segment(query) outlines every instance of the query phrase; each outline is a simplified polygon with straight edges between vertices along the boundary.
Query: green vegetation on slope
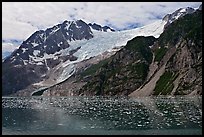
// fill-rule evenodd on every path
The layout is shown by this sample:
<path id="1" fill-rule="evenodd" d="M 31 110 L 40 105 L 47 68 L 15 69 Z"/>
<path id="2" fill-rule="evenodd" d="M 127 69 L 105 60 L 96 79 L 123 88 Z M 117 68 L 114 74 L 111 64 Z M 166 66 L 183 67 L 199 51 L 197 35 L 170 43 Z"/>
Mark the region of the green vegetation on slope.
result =
<path id="1" fill-rule="evenodd" d="M 149 46 L 153 45 L 153 44 L 155 40 L 156 39 L 152 36 L 150 36 L 146 38 L 142 36 L 138 36 L 132 39 L 133 40 L 128 41 L 126 46 L 124 48 L 128 50 L 140 53 L 143 58 L 147 61 L 149 62 L 147 63 L 151 63 L 152 59 L 152 54 L 150 49 L 149 51 Z"/>
<path id="2" fill-rule="evenodd" d="M 82 77 L 95 74 L 97 70 L 103 66 L 108 63 L 109 59 L 105 59 L 103 60 L 98 63 L 91 66 L 81 73 L 81 76 L 84 76 Z"/>
<path id="3" fill-rule="evenodd" d="M 160 78 L 157 82 L 154 90 L 155 91 L 153 95 L 166 95 L 170 94 L 174 87 L 173 82 L 177 77 L 178 75 L 178 73 L 174 73 L 169 71 L 166 71 Z"/>
<path id="4" fill-rule="evenodd" d="M 148 47 L 150 46 L 154 43 L 155 39 L 153 36 L 147 37 L 139 36 L 127 42 L 127 45 L 111 57 L 98 63 L 98 64 L 93 65 L 85 70 L 80 76 L 86 78 L 86 75 L 90 77 L 86 80 L 84 80 L 88 83 L 84 85 L 80 91 L 80 93 L 84 94 L 95 95 L 118 95 L 120 94 L 127 95 L 132 91 L 139 87 L 145 80 L 147 76 L 148 72 L 149 66 L 152 60 L 152 53 L 150 48 Z"/>
<path id="5" fill-rule="evenodd" d="M 158 40 L 159 44 L 164 46 L 168 43 L 172 45 L 175 45 L 179 40 L 182 37 L 186 39 L 188 38 L 193 39 L 197 41 L 196 39 L 202 40 L 202 31 L 199 30 L 202 30 L 202 12 L 200 11 L 196 11 L 196 12 L 192 14 L 188 14 L 181 18 L 175 21 L 167 27 L 165 31 L 161 34 Z"/>
<path id="6" fill-rule="evenodd" d="M 196 12 L 192 14 L 188 14 L 181 18 L 180 18 L 169 25 L 165 30 L 160 36 L 158 40 L 158 44 L 160 48 L 159 48 L 154 51 L 155 53 L 155 61 L 156 61 L 160 62 L 163 57 L 168 49 L 164 46 L 175 46 L 179 41 L 182 38 L 186 40 L 190 40 L 194 41 L 196 45 L 202 46 L 202 43 L 197 43 L 200 41 L 202 41 L 202 12 L 200 11 L 196 11 Z"/>
<path id="7" fill-rule="evenodd" d="M 186 43 L 186 45 L 179 46 L 175 54 L 167 61 L 167 66 L 168 64 L 169 68 L 166 68 L 166 71 L 160 78 L 157 82 L 154 91 L 154 95 L 169 95 L 174 87 L 173 82 L 179 74 L 175 73 L 176 72 L 181 71 L 178 68 L 179 64 L 176 63 L 180 63 L 182 62 L 177 60 L 186 60 L 184 59 L 186 58 L 182 59 L 176 57 L 180 57 L 182 47 L 187 46 L 188 50 L 189 51 L 191 56 L 188 58 L 192 58 L 194 60 L 195 64 L 192 68 L 197 65 L 201 64 L 203 63 L 196 62 L 199 60 L 197 60 L 200 55 L 200 53 L 202 49 L 202 12 L 200 11 L 196 11 L 195 13 L 186 15 L 184 17 L 180 18 L 168 26 L 165 30 L 160 36 L 157 42 L 157 46 L 161 48 L 154 49 L 155 57 L 155 61 L 156 61 L 160 62 L 163 57 L 166 53 L 168 49 L 166 46 L 171 47 L 172 47 L 179 43 L 179 42 Z M 191 89 L 192 87 L 196 85 L 192 81 L 185 84 L 179 84 L 179 85 L 176 92 L 174 93 L 177 95 L 182 95 L 186 94 L 183 91 Z M 187 71 L 191 71 L 189 68 L 189 64 L 182 67 Z M 197 67 L 195 71 L 198 72 L 200 67 Z M 183 83 L 182 80 L 181 83 Z"/>
<path id="8" fill-rule="evenodd" d="M 155 55 L 155 61 L 156 61 L 160 62 L 163 57 L 168 49 L 164 47 L 162 47 L 157 49 L 156 48 Z"/>

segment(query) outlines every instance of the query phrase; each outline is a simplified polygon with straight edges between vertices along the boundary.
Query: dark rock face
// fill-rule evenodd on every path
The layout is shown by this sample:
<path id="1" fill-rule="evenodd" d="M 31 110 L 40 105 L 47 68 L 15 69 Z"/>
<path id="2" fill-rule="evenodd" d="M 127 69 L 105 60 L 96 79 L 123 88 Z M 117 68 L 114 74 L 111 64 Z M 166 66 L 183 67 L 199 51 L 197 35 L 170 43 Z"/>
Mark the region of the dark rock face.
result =
<path id="1" fill-rule="evenodd" d="M 44 53 L 50 54 L 54 54 L 54 53 L 59 51 L 63 49 L 65 49 L 69 47 L 69 45 L 68 41 L 78 40 L 87 39 L 87 40 L 94 37 L 89 27 L 86 23 L 81 20 L 79 20 L 75 22 L 73 21 L 66 21 L 61 24 L 55 26 L 46 30 L 47 31 L 38 31 L 36 32 L 24 42 L 16 52 L 20 54 L 20 56 L 23 56 L 24 54 L 32 55 L 30 56 L 34 55 L 32 54 L 34 50 L 39 50 L 40 52 L 38 56 L 41 57 L 45 54 Z M 22 49 L 24 48 L 28 50 L 28 51 L 23 54 L 21 53 L 23 52 Z M 28 59 L 28 56 L 26 55 L 21 59 Z"/>
<path id="2" fill-rule="evenodd" d="M 95 23 L 91 24 L 92 23 L 87 24 L 93 29 L 95 30 L 107 32 L 108 30 L 114 32 L 115 30 L 107 26 L 103 26 L 102 28 L 102 26 Z"/>
<path id="3" fill-rule="evenodd" d="M 63 22 L 62 27 L 63 28 L 64 28 L 62 32 L 66 38 L 67 39 L 71 41 L 72 40 L 76 40 L 87 39 L 87 40 L 93 37 L 93 35 L 90 28 L 85 22 L 81 20 L 77 20 L 76 22 L 71 22 L 67 21 Z M 66 26 L 70 25 L 69 28 Z"/>
<path id="4" fill-rule="evenodd" d="M 2 95 L 8 95 L 14 93 L 19 90 L 25 88 L 29 85 L 33 83 L 37 82 L 42 79 L 40 74 L 45 72 L 47 71 L 44 66 L 40 66 L 36 67 L 35 65 L 29 65 L 25 66 L 25 65 L 14 66 L 13 64 L 7 64 L 9 63 L 2 65 Z M 41 73 L 36 73 L 36 72 L 40 72 Z"/>

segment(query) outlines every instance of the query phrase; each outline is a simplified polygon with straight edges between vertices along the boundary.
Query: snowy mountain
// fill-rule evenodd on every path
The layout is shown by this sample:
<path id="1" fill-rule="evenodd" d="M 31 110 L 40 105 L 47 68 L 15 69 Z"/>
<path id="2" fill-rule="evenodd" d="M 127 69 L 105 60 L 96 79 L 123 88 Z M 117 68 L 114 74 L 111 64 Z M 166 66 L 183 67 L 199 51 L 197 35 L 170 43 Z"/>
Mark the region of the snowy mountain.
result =
<path id="1" fill-rule="evenodd" d="M 89 66 L 84 70 L 71 76 L 68 80 L 41 91 L 34 94 L 34 95 L 53 96 L 131 96 L 136 97 L 140 96 L 161 95 L 202 95 L 202 11 L 197 9 L 194 13 L 186 15 L 172 23 L 168 26 L 158 38 L 151 36 L 137 36 L 127 42 L 125 46 L 123 47 L 113 55 L 93 65 Z"/>
<path id="2" fill-rule="evenodd" d="M 173 22 L 179 18 L 185 16 L 187 14 L 191 14 L 195 12 L 196 10 L 194 8 L 188 7 L 186 8 L 181 8 L 170 14 L 167 14 L 163 19 L 163 20 L 168 22 L 167 23 L 165 26 L 166 27 Z M 202 6 L 201 7 L 202 9 Z"/>
<path id="3" fill-rule="evenodd" d="M 14 93 L 18 91 L 26 89 L 30 92 L 36 89 L 43 87 L 49 87 L 58 83 L 62 82 L 66 80 L 77 72 L 81 71 L 90 65 L 99 62 L 99 61 L 109 57 L 115 53 L 121 48 L 126 45 L 127 41 L 137 36 L 153 36 L 157 39 L 163 31 L 166 24 L 170 23 L 176 19 L 180 18 L 184 14 L 191 13 L 192 9 L 179 9 L 174 13 L 167 16 L 162 20 L 153 23 L 140 28 L 136 28 L 131 30 L 117 31 L 107 26 L 102 26 L 95 23 L 91 24 L 92 23 L 87 24 L 87 23 L 81 20 L 71 21 L 65 21 L 62 23 L 47 29 L 38 31 L 33 34 L 26 40 L 22 43 L 18 49 L 13 52 L 10 56 L 6 58 L 2 64 L 3 74 L 2 78 L 3 84 L 3 95 L 6 95 Z"/>
<path id="4" fill-rule="evenodd" d="M 92 33 L 89 27 L 86 23 L 81 20 L 76 20 L 78 21 L 65 21 L 61 24 L 59 24 L 55 26 L 44 31 L 42 30 L 36 32 L 32 35 L 25 41 L 21 44 L 20 48 L 11 55 L 11 61 L 14 61 L 21 60 L 24 65 L 27 63 L 32 63 L 32 62 L 31 58 L 35 57 L 36 58 L 42 58 L 46 55 L 54 54 L 55 53 L 59 51 L 67 48 L 70 46 L 68 42 L 76 40 L 89 39 L 93 37 Z"/>

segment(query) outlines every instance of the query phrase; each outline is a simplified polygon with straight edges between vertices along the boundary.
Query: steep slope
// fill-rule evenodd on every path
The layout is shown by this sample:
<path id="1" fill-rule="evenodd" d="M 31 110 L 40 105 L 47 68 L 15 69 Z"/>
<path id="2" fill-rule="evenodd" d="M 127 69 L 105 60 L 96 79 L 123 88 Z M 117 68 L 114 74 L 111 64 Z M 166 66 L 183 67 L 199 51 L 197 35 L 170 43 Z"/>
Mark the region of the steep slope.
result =
<path id="1" fill-rule="evenodd" d="M 123 95 L 134 96 L 164 95 L 195 95 L 202 94 L 202 11 L 197 9 L 194 13 L 183 16 L 169 25 L 158 39 L 151 37 L 144 37 L 138 36 L 127 42 L 127 44 L 120 50 L 110 57 L 88 68 L 72 77 L 66 82 L 58 85 L 45 91 L 43 95 L 83 95 L 87 96 L 100 95 L 106 96 L 110 95 L 119 96 Z"/>
<path id="2" fill-rule="evenodd" d="M 190 15 L 186 15 L 186 17 L 180 20 L 173 25 L 169 28 L 170 32 L 175 26 L 179 26 L 178 27 L 177 31 L 179 31 L 181 37 L 178 37 L 178 44 L 176 52 L 172 56 L 168 61 L 166 67 L 166 73 L 169 72 L 172 74 L 170 75 L 177 74 L 178 84 L 176 88 L 175 84 L 171 84 L 173 90 L 173 86 L 176 90 L 173 94 L 185 95 L 186 94 L 202 94 L 202 11 L 197 10 L 192 16 Z M 154 94 L 159 94 L 159 91 L 163 94 L 162 90 L 157 90 L 155 88 L 156 93 Z M 164 39 L 170 34 L 164 34 Z M 172 43 L 173 45 L 176 40 L 177 39 L 173 39 Z M 175 32 L 173 36 L 177 36 L 176 31 L 173 32 Z M 157 89 L 158 89 L 160 85 L 158 83 Z M 178 25 L 178 24 L 182 24 L 183 25 Z M 166 93 L 164 94 L 168 94 L 170 93 Z"/>
<path id="3" fill-rule="evenodd" d="M 155 38 L 151 36 L 147 37 L 139 36 L 129 41 L 128 41 L 127 45 L 113 56 L 107 59 L 100 62 L 102 64 L 99 70 L 95 70 L 97 71 L 93 75 L 91 74 L 96 66 L 93 66 L 86 70 L 81 74 L 86 80 L 84 80 L 88 83 L 80 89 L 79 94 L 80 95 L 127 95 L 133 90 L 139 87 L 145 80 L 147 76 L 148 68 L 152 60 L 152 54 L 150 48 L 148 47 L 154 44 Z"/>
<path id="4" fill-rule="evenodd" d="M 129 95 L 131 96 L 164 95 L 193 95 L 202 94 L 202 11 L 199 9 L 192 14 L 186 15 L 173 23 L 167 27 L 163 34 L 162 33 L 158 40 L 152 48 L 155 56 L 154 62 L 158 62 L 158 67 L 151 79 L 147 84 L 145 84 L 140 88 Z"/>
<path id="5" fill-rule="evenodd" d="M 165 20 L 167 22 L 165 26 L 165 28 L 173 22 L 179 18 L 180 18 L 188 14 L 191 14 L 196 11 L 194 10 L 196 9 L 189 7 L 185 8 L 180 8 L 174 12 L 170 14 L 168 14 L 162 19 Z"/>

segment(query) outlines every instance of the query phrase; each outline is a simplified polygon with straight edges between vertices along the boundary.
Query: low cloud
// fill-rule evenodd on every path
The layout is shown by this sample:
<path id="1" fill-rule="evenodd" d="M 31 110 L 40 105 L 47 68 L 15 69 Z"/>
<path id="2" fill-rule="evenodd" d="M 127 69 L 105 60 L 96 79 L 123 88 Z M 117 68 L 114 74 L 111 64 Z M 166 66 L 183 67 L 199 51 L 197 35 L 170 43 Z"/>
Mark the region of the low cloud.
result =
<path id="1" fill-rule="evenodd" d="M 2 59 L 9 55 L 15 50 L 20 46 L 12 43 L 2 43 Z"/>
<path id="2" fill-rule="evenodd" d="M 15 45 L 11 43 L 2 43 L 2 53 L 8 52 L 12 52 L 19 47 L 19 45 Z"/>

